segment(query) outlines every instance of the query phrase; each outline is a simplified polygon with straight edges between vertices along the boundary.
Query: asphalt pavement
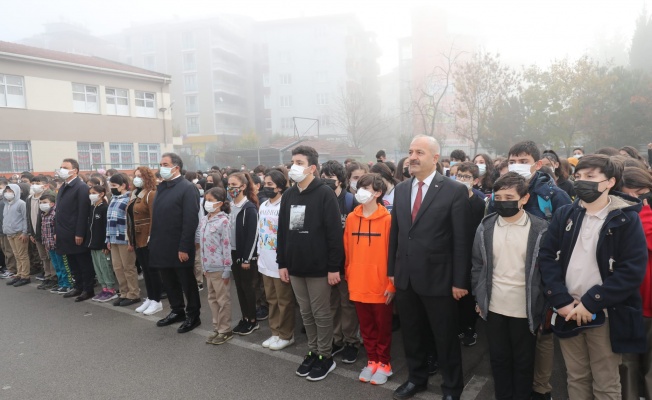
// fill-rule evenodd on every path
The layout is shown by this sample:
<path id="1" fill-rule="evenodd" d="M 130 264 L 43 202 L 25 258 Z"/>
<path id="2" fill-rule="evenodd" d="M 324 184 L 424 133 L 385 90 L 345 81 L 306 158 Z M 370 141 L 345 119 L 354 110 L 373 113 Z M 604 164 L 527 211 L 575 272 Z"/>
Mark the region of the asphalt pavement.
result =
<path id="1" fill-rule="evenodd" d="M 78 303 L 36 288 L 38 281 L 18 289 L 0 284 L 0 400 L 37 399 L 181 399 L 186 398 L 245 399 L 391 399 L 393 391 L 408 378 L 400 333 L 393 333 L 392 362 L 394 374 L 384 386 L 374 386 L 359 382 L 357 378 L 367 359 L 362 348 L 356 364 L 343 364 L 339 355 L 334 356 L 338 367 L 322 382 L 310 382 L 295 375 L 295 370 L 308 350 L 306 336 L 300 332 L 300 318 L 297 310 L 296 344 L 281 351 L 265 350 L 260 344 L 271 335 L 266 321 L 261 321 L 259 330 L 248 336 L 237 336 L 226 344 L 219 346 L 204 344 L 212 329 L 206 290 L 200 292 L 202 300 L 202 325 L 190 333 L 177 334 L 176 325 L 160 328 L 154 323 L 170 311 L 164 299 L 165 310 L 154 316 L 144 316 L 133 311 L 137 307 L 114 307 L 109 303 L 86 302 Z M 462 349 L 465 384 L 463 399 L 493 399 L 493 389 L 486 338 L 481 320 L 478 324 L 478 344 L 472 347 Z M 553 380 L 553 399 L 566 399 L 564 363 L 557 347 Z M 428 391 L 418 395 L 416 399 L 439 399 L 441 378 L 437 375 L 430 378 Z M 233 326 L 240 319 L 236 292 L 232 286 Z"/>

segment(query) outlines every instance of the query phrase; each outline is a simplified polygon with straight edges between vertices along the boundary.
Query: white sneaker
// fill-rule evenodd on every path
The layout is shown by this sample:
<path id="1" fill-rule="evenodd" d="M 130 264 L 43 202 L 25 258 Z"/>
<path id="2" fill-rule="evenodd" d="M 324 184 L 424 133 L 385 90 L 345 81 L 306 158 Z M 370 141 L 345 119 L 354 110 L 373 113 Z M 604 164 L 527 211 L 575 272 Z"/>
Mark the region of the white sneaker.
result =
<path id="1" fill-rule="evenodd" d="M 142 304 L 142 305 L 137 308 L 136 309 L 135 311 L 139 313 L 141 313 L 148 309 L 148 308 L 152 302 L 153 301 L 147 298 L 146 298 Z"/>
<path id="2" fill-rule="evenodd" d="M 292 337 L 292 338 L 288 340 L 280 339 L 280 338 L 275 342 L 271 344 L 270 343 L 269 349 L 272 350 L 281 350 L 295 343 L 294 337 Z"/>
<path id="3" fill-rule="evenodd" d="M 151 301 L 150 305 L 143 313 L 143 314 L 148 315 L 152 315 L 157 313 L 163 310 L 163 307 L 162 302 Z"/>
<path id="4" fill-rule="evenodd" d="M 265 348 L 269 348 L 271 344 L 275 343 L 276 342 L 280 339 L 279 336 L 272 336 L 266 340 L 262 343 L 262 346 Z"/>

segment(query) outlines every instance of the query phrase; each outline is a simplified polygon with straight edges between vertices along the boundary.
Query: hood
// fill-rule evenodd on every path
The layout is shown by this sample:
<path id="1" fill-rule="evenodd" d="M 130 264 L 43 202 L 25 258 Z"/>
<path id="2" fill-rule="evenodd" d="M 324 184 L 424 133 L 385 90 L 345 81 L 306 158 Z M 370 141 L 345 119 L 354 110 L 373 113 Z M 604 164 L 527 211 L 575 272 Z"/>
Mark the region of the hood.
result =
<path id="1" fill-rule="evenodd" d="M 361 205 L 357 206 L 353 211 L 354 214 L 358 217 L 370 220 L 373 220 L 378 219 L 390 214 L 388 210 L 382 205 L 381 206 L 380 203 L 378 208 L 373 214 L 368 217 L 364 217 L 363 212 L 363 206 Z"/>
<path id="2" fill-rule="evenodd" d="M 637 198 L 627 195 L 621 192 L 612 191 L 609 197 L 611 201 L 608 207 L 608 212 L 610 213 L 617 210 L 624 211 L 633 211 L 637 213 L 641 211 L 642 206 L 642 202 Z M 582 209 L 584 208 L 581 203 L 581 201 L 578 197 L 573 204 L 573 207 Z"/>
<path id="3" fill-rule="evenodd" d="M 371 246 L 371 235 L 378 235 L 375 233 L 372 234 L 372 225 L 377 223 L 371 221 L 377 220 L 390 214 L 387 209 L 383 206 L 379 204 L 378 208 L 373 214 L 368 217 L 363 217 L 363 206 L 359 205 L 355 208 L 353 212 L 355 216 L 359 218 L 357 226 L 357 243 L 360 243 L 361 236 L 366 236 L 368 240 L 368 246 Z"/>
<path id="4" fill-rule="evenodd" d="M 19 185 L 17 184 L 10 183 L 6 186 L 8 187 L 13 191 L 15 195 L 14 199 L 10 202 L 7 203 L 12 204 L 14 203 L 21 198 L 21 190 Z"/>

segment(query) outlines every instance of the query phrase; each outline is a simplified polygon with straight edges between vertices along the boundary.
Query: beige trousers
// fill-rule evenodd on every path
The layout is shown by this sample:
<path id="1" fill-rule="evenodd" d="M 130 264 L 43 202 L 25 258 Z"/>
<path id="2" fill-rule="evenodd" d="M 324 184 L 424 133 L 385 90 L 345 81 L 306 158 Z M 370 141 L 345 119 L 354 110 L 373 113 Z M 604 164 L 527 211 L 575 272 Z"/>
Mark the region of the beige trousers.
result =
<path id="1" fill-rule="evenodd" d="M 10 245 L 12 251 L 16 260 L 17 266 L 17 271 L 16 275 L 22 279 L 30 279 L 30 261 L 28 251 L 28 242 L 23 242 L 21 239 L 22 234 L 10 235 L 12 236 L 7 235 Z"/>
<path id="2" fill-rule="evenodd" d="M 138 275 L 135 263 L 136 259 L 135 252 L 128 250 L 128 245 L 124 244 L 111 244 L 111 258 L 114 272 L 118 281 L 121 298 L 134 299 L 140 299 L 140 290 L 138 282 Z"/>
<path id="3" fill-rule="evenodd" d="M 212 313 L 213 327 L 214 331 L 218 333 L 227 333 L 232 331 L 231 326 L 231 311 L 230 282 L 226 285 L 222 278 L 222 272 L 206 272 L 206 278 L 208 289 L 208 302 Z"/>

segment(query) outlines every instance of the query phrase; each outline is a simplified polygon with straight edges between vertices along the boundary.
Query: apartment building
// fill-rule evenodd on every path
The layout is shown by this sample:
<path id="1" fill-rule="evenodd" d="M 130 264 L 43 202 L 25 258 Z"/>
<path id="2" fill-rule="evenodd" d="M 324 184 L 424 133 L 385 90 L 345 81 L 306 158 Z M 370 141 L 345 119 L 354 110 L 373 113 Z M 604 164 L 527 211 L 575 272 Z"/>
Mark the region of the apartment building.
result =
<path id="1" fill-rule="evenodd" d="M 171 76 L 96 57 L 60 52 L 0 41 L 0 119 L 2 123 L 0 130 L 0 173 L 23 171 L 49 172 L 58 167 L 64 157 L 78 158 L 82 170 L 102 168 L 130 169 L 138 165 L 156 165 L 162 153 L 173 149 L 174 140 L 171 122 L 169 86 Z"/>

